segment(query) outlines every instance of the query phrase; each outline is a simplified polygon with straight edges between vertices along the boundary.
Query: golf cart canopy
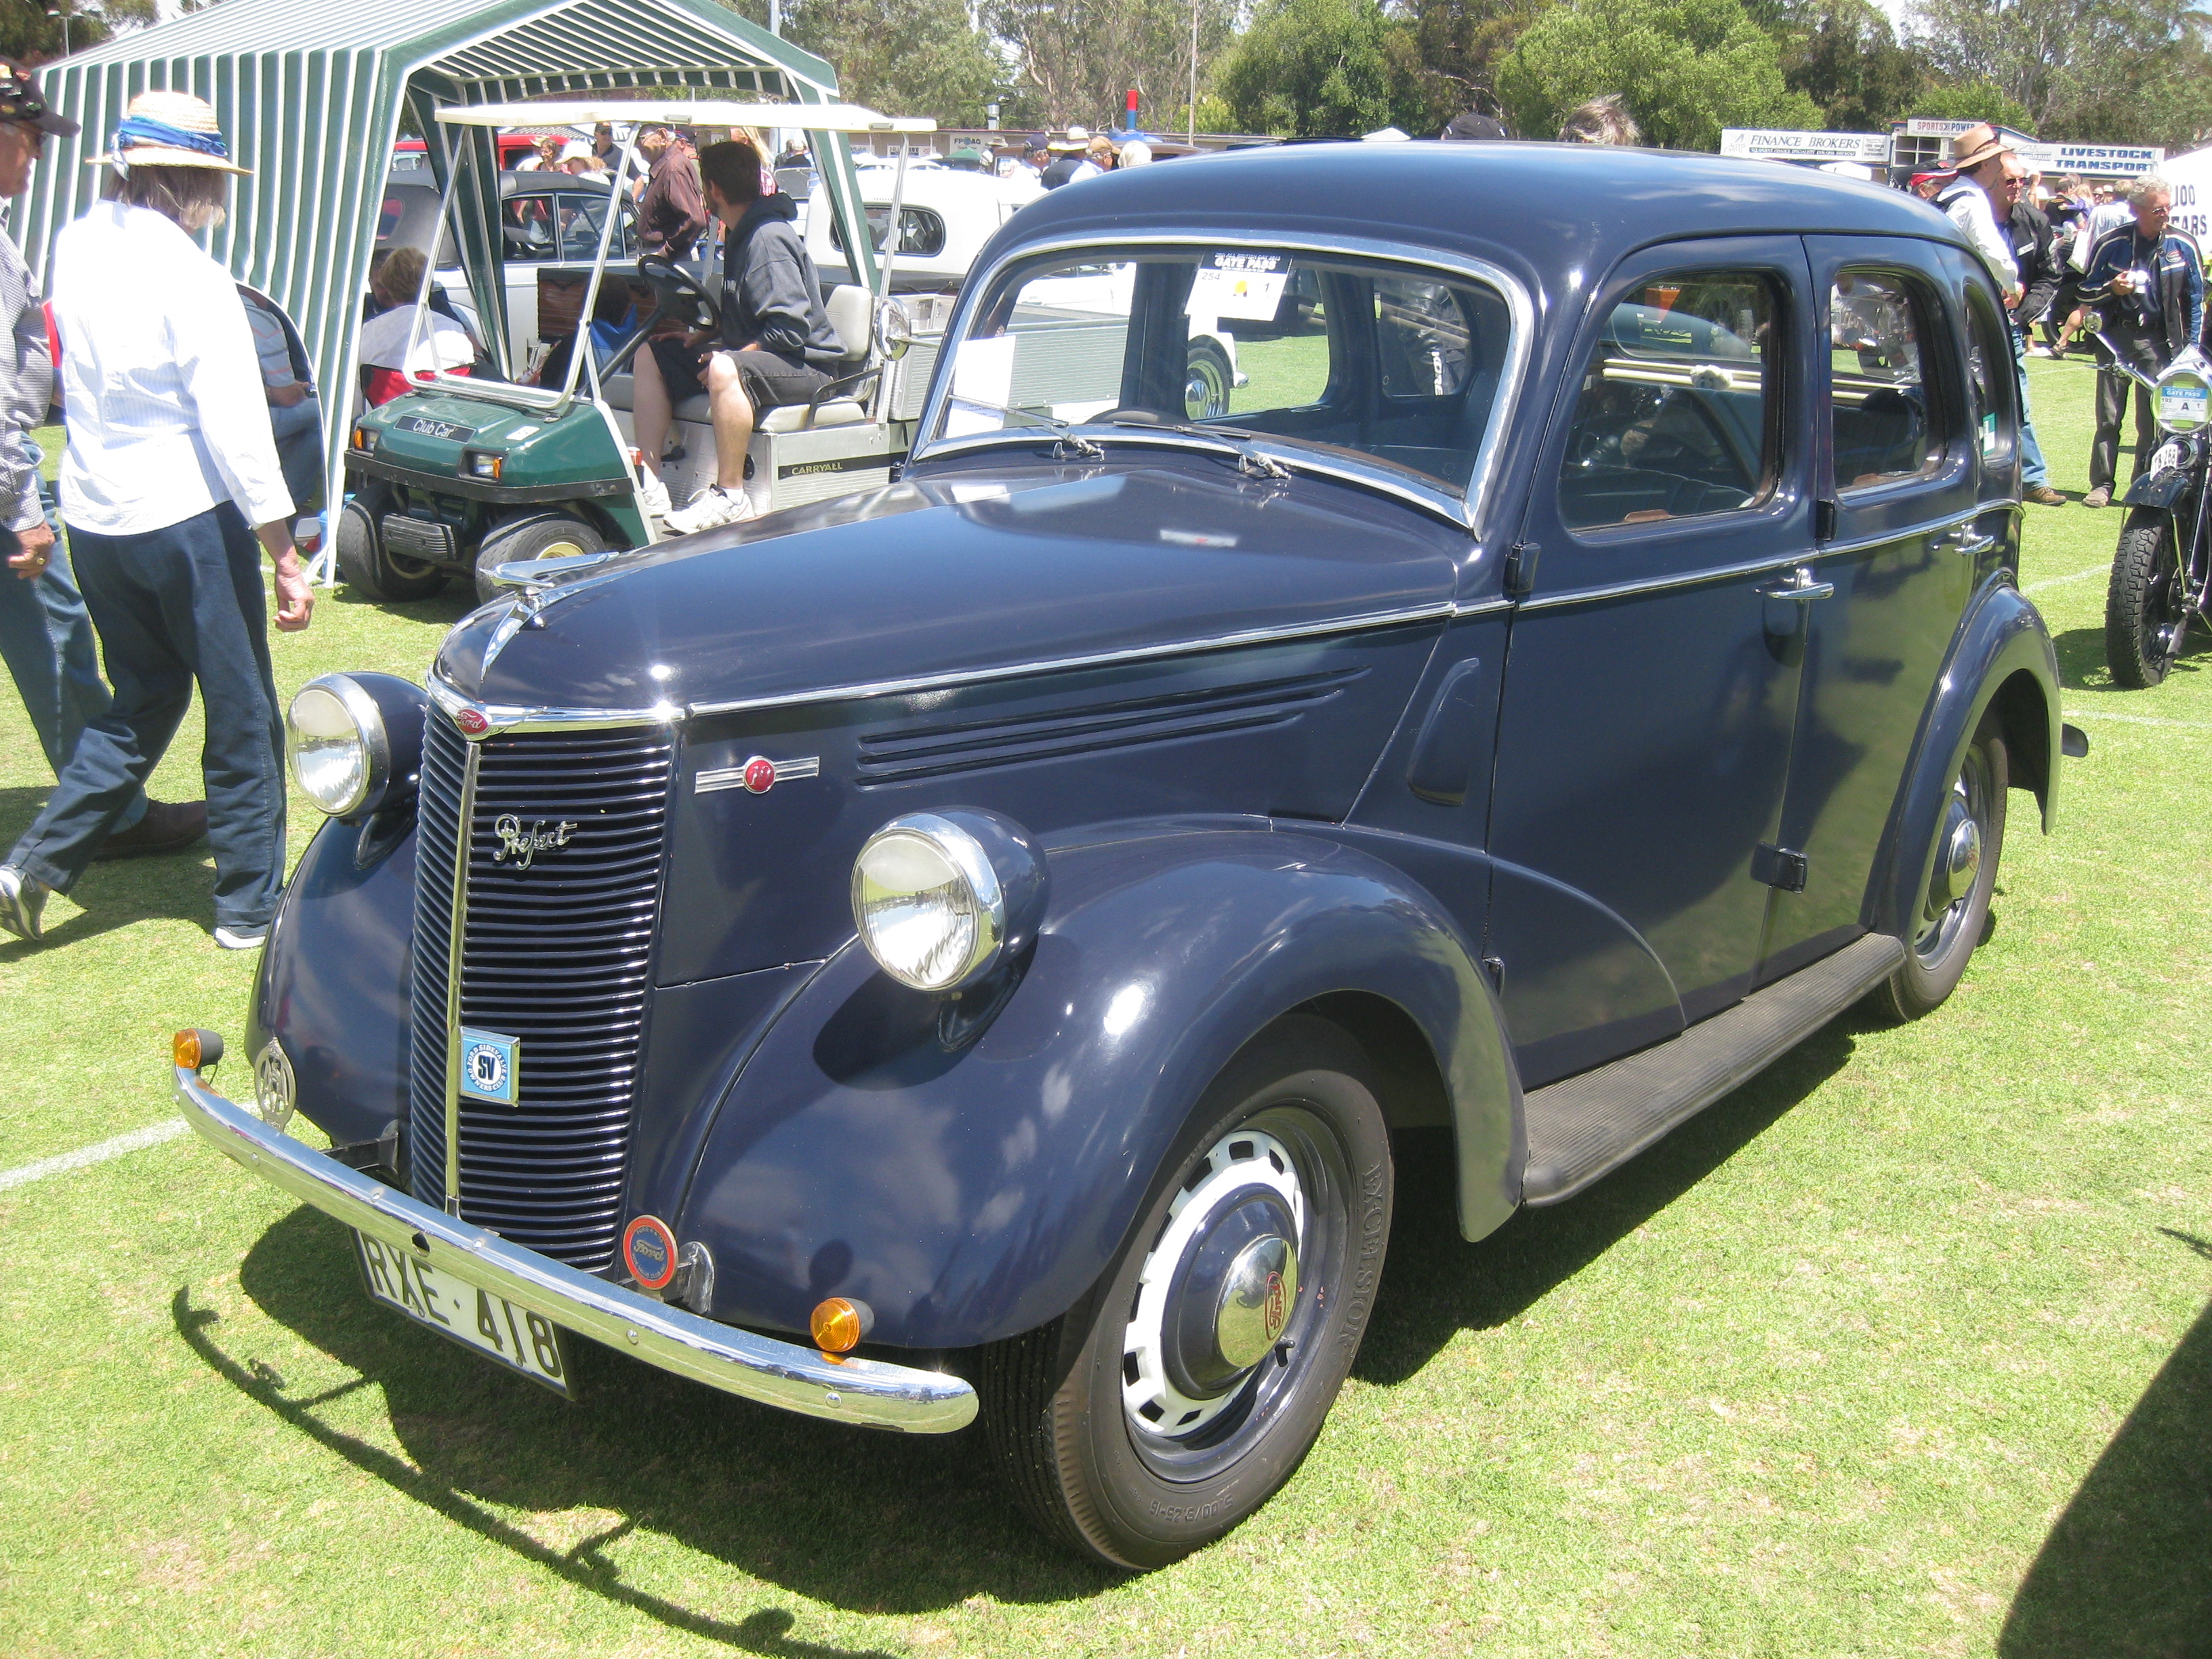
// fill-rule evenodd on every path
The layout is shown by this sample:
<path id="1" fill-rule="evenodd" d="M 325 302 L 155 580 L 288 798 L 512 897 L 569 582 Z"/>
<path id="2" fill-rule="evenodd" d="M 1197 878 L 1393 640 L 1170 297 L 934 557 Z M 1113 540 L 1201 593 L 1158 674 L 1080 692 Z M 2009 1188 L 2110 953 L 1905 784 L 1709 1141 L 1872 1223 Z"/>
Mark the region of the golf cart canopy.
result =
<path id="1" fill-rule="evenodd" d="M 714 0 L 227 0 L 115 38 L 44 68 L 40 87 L 52 107 L 82 124 L 81 135 L 52 139 L 11 222 L 32 270 L 46 266 L 54 234 L 97 201 L 106 174 L 85 162 L 105 150 L 132 96 L 153 88 L 189 92 L 213 103 L 235 161 L 252 173 L 236 181 L 226 221 L 206 234 L 208 250 L 241 281 L 271 296 L 299 325 L 325 406 L 326 462 L 334 483 L 357 366 L 362 306 L 395 142 L 408 130 L 428 137 L 430 172 L 442 191 L 459 137 L 491 147 L 492 131 L 439 125 L 436 112 L 454 104 L 506 111 L 517 125 L 623 118 L 603 113 L 630 93 L 660 94 L 652 107 L 666 112 L 669 89 L 744 100 L 749 123 L 816 131 L 810 107 L 842 109 L 834 68 Z M 862 218 L 842 129 L 815 147 L 823 193 L 860 240 Z M 523 102 L 545 98 L 594 100 L 573 106 Z"/>
<path id="2" fill-rule="evenodd" d="M 812 133 L 927 135 L 936 132 L 936 122 L 927 118 L 890 118 L 857 105 L 838 103 L 797 106 L 787 103 L 620 100 L 617 100 L 539 102 L 444 107 L 435 112 L 439 123 L 497 128 L 618 125 L 708 127 L 798 128 Z"/>

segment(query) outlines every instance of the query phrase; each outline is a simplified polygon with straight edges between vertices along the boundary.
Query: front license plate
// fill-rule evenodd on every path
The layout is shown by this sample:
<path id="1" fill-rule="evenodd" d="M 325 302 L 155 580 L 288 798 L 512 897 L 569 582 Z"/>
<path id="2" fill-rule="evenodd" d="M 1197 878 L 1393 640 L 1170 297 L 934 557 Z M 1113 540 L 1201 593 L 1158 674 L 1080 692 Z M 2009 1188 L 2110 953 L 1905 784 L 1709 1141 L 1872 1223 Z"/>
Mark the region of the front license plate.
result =
<path id="1" fill-rule="evenodd" d="M 566 1396 L 571 1396 L 570 1369 L 561 1328 L 542 1316 L 513 1304 L 410 1252 L 386 1243 L 356 1231 L 357 1251 L 368 1291 L 374 1299 Z"/>

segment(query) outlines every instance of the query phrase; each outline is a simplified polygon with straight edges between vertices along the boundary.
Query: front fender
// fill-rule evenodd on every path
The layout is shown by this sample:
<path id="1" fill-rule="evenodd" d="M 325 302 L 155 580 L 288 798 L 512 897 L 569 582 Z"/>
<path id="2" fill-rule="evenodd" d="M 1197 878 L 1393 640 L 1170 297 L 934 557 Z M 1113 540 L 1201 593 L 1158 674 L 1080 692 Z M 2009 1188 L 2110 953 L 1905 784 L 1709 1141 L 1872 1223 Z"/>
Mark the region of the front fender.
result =
<path id="1" fill-rule="evenodd" d="M 374 1140 L 406 1112 L 410 1056 L 410 1000 L 415 889 L 415 842 L 411 811 L 397 821 L 374 816 L 356 824 L 327 820 L 312 840 L 289 882 L 264 949 L 248 1012 L 244 1058 L 257 1056 L 272 1035 L 281 1042 L 295 1073 L 299 1111 L 340 1145 Z"/>
<path id="2" fill-rule="evenodd" d="M 976 1039 L 951 1049 L 939 1039 L 939 1003 L 890 981 L 856 942 L 835 957 L 777 1019 L 720 1108 L 678 1220 L 678 1237 L 706 1243 L 716 1263 L 714 1314 L 723 1320 L 798 1331 L 823 1297 L 847 1294 L 871 1305 L 877 1342 L 910 1347 L 964 1347 L 1037 1328 L 1070 1307 L 1107 1269 L 1202 1091 L 1237 1049 L 1282 1013 L 1325 994 L 1355 992 L 1395 1003 L 1425 1036 L 1454 1108 L 1462 1172 L 1462 1223 L 1486 1232 L 1513 1209 L 1519 1176 L 1517 1090 L 1487 986 L 1439 905 L 1399 872 L 1365 854 L 1293 832 L 1243 828 L 1147 833 L 1050 854 L 1053 908 L 1018 984 Z"/>
<path id="3" fill-rule="evenodd" d="M 1892 824 L 1891 842 L 1869 896 L 1869 928 L 1909 940 L 1914 936 L 1920 902 L 1933 861 L 1935 841 L 1944 802 L 1968 745 L 1987 711 L 1996 709 L 2014 768 L 2014 787 L 2030 788 L 2038 797 L 2046 834 L 2057 824 L 2061 738 L 2059 682 L 2054 647 L 2040 613 L 2007 579 L 1993 578 L 1978 591 L 1953 641 Z"/>
<path id="4" fill-rule="evenodd" d="M 2172 513 L 2189 492 L 2193 476 L 2191 469 L 2170 467 L 2139 477 L 2131 483 L 2121 501 L 2128 507 L 2147 507 Z"/>

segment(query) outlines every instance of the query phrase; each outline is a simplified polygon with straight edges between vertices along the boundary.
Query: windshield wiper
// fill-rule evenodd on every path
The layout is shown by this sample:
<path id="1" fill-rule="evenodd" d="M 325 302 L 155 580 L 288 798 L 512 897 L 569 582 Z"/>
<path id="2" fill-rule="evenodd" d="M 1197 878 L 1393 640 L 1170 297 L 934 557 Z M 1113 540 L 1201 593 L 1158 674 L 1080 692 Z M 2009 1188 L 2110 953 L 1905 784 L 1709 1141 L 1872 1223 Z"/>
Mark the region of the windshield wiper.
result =
<path id="1" fill-rule="evenodd" d="M 1107 423 L 1149 431 L 1170 432 L 1184 435 L 1219 441 L 1221 447 L 1238 458 L 1237 471 L 1245 476 L 1274 481 L 1286 480 L 1293 475 L 1279 460 L 1249 447 L 1263 434 L 1237 427 L 1163 421 L 1144 411 L 1121 411 L 1105 416 Z"/>
<path id="2" fill-rule="evenodd" d="M 1019 407 L 1006 405 L 955 394 L 951 402 L 1014 417 L 1048 428 L 1056 434 L 1054 459 L 1105 459 L 1105 452 L 1097 443 L 1077 433 L 1071 422 L 1060 417 Z"/>

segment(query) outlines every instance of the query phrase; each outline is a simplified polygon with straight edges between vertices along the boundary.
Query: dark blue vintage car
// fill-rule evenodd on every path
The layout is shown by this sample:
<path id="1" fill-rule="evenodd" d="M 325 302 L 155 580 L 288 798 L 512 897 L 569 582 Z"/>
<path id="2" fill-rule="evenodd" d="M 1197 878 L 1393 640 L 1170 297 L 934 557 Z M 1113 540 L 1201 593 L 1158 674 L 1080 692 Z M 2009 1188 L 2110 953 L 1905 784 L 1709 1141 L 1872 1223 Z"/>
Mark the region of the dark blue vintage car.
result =
<path id="1" fill-rule="evenodd" d="M 1863 998 L 1909 1019 L 1948 997 L 1983 933 L 2013 789 L 2054 814 L 2062 730 L 2051 643 L 2017 584 L 2017 396 L 1998 292 L 1945 220 L 1903 194 L 1758 163 L 1547 145 L 1298 146 L 1159 166 L 1054 192 L 1005 228 L 964 289 L 905 475 L 890 487 L 645 550 L 533 568 L 449 635 L 422 689 L 370 673 L 316 681 L 292 708 L 295 773 L 330 815 L 289 886 L 245 1029 L 258 1100 L 234 1106 L 201 1080 L 216 1039 L 187 1034 L 176 1078 L 186 1115 L 226 1153 L 356 1230 L 369 1293 L 542 1383 L 567 1388 L 574 1334 L 744 1397 L 835 1419 L 931 1433 L 981 1420 L 991 1460 L 1048 1531 L 1107 1563 L 1152 1567 L 1222 1534 L 1267 1499 L 1310 1447 L 1363 1336 L 1392 1223 L 1394 1131 L 1448 1127 L 1464 1237 L 1576 1194 Z M 1190 419 L 1188 342 L 1244 324 L 1230 412 Z M 330 1136 L 326 1152 L 281 1133 L 295 1109 Z"/>

